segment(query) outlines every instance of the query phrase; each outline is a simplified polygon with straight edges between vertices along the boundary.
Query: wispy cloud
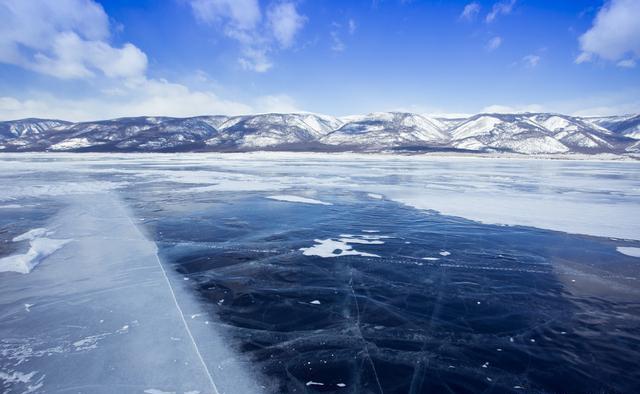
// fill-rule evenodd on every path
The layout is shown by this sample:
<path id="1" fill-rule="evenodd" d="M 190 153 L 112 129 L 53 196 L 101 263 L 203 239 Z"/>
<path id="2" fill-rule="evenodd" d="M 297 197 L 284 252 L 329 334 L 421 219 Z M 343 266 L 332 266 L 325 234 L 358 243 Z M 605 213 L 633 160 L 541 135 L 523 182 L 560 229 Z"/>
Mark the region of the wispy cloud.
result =
<path id="1" fill-rule="evenodd" d="M 351 35 L 355 34 L 357 27 L 356 23 L 354 19 L 349 19 L 346 24 L 346 28 L 342 23 L 334 22 L 331 23 L 331 29 L 329 33 L 330 37 L 330 49 L 335 52 L 342 52 L 346 50 L 347 46 L 343 37 L 346 34 Z"/>
<path id="2" fill-rule="evenodd" d="M 269 8 L 267 15 L 269 31 L 272 31 L 275 38 L 282 48 L 289 48 L 293 43 L 296 35 L 302 28 L 308 19 L 298 13 L 294 4 L 289 2 L 284 2 L 282 3 L 277 3 Z"/>
<path id="3" fill-rule="evenodd" d="M 332 30 L 331 32 L 330 30 L 331 44 L 331 50 L 335 52 L 343 52 L 346 48 L 346 46 L 344 42 L 341 38 L 337 30 Z"/>
<path id="4" fill-rule="evenodd" d="M 260 72 L 266 72 L 274 65 L 269 56 L 279 47 L 285 49 L 290 47 L 294 44 L 296 35 L 304 26 L 308 18 L 299 13 L 294 2 L 290 1 L 279 1 L 271 4 L 266 11 L 266 17 L 257 0 L 187 0 L 197 20 L 201 22 L 218 26 L 226 36 L 236 41 L 240 44 L 241 55 L 238 60 L 240 65 L 245 69 Z"/>
<path id="5" fill-rule="evenodd" d="M 480 4 L 476 2 L 473 2 L 466 5 L 463 10 L 459 17 L 459 19 L 469 21 L 471 21 L 475 19 L 479 13 L 481 8 Z"/>
<path id="6" fill-rule="evenodd" d="M 637 64 L 636 60 L 632 59 L 627 59 L 619 61 L 616 65 L 619 67 L 626 68 L 635 68 Z"/>
<path id="7" fill-rule="evenodd" d="M 616 64 L 621 67 L 635 67 L 636 61 L 640 56 L 640 23 L 638 23 L 638 15 L 640 15 L 640 0 L 612 0 L 600 9 L 593 22 L 592 27 L 579 38 L 581 52 L 575 61 L 577 64 L 593 61 L 599 58 L 609 61 L 617 62 Z"/>
<path id="8" fill-rule="evenodd" d="M 356 31 L 357 27 L 357 25 L 354 19 L 349 19 L 348 24 L 348 30 L 349 34 L 353 35 Z"/>
<path id="9" fill-rule="evenodd" d="M 507 15 L 511 13 L 516 2 L 516 0 L 509 0 L 507 1 L 499 2 L 494 4 L 491 11 L 487 15 L 485 19 L 486 23 L 491 23 L 495 21 L 499 15 Z"/>
<path id="10" fill-rule="evenodd" d="M 262 13 L 259 4 L 257 0 L 188 0 L 191 7 L 196 18 L 202 22 L 211 23 L 221 23 L 228 29 L 232 29 L 249 30 L 254 28 L 260 21 L 262 17 Z"/>
<path id="11" fill-rule="evenodd" d="M 522 62 L 526 68 L 536 68 L 539 64 L 542 59 L 541 56 L 533 54 L 528 54 L 530 55 L 527 55 L 522 58 Z"/>
<path id="12" fill-rule="evenodd" d="M 501 37 L 499 36 L 495 36 L 488 41 L 486 45 L 486 49 L 491 52 L 499 48 L 501 45 L 503 41 Z"/>

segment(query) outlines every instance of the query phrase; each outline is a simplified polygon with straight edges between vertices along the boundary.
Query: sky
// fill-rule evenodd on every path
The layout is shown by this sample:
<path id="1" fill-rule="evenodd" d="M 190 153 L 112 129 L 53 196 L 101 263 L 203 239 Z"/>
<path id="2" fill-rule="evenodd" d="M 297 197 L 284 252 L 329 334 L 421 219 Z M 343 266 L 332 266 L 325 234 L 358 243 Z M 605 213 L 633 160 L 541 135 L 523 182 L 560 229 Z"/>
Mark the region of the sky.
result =
<path id="1" fill-rule="evenodd" d="M 343 0 L 0 0 L 0 120 L 34 117 L 80 121 L 144 115 L 184 116 L 276 112 L 313 112 L 339 116 L 384 111 L 408 111 L 441 117 L 484 112 L 554 112 L 577 115 L 607 115 L 640 113 L 640 0 L 501 0 L 497 1 Z"/>

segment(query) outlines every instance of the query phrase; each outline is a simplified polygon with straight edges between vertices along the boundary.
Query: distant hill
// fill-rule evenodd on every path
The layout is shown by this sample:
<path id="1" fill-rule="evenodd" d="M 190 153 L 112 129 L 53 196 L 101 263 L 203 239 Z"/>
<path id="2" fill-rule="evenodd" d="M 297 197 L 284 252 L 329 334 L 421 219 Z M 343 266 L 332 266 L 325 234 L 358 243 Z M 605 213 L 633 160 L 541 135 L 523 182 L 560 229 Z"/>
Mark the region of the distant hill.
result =
<path id="1" fill-rule="evenodd" d="M 503 114 L 479 114 L 466 118 L 452 119 L 434 118 L 412 113 L 386 112 L 346 117 L 336 117 L 313 114 L 266 114 L 239 116 L 202 116 L 186 118 L 156 117 L 136 117 L 77 123 L 58 120 L 38 119 L 26 119 L 0 122 L 0 152 L 58 151 L 93 152 L 154 152 L 211 151 L 216 152 L 270 150 L 293 151 L 346 151 L 373 152 L 406 150 L 411 152 L 430 151 L 509 152 L 525 154 L 600 153 L 624 154 L 629 153 L 640 153 L 640 115 L 601 117 L 579 117 L 547 113 Z"/>

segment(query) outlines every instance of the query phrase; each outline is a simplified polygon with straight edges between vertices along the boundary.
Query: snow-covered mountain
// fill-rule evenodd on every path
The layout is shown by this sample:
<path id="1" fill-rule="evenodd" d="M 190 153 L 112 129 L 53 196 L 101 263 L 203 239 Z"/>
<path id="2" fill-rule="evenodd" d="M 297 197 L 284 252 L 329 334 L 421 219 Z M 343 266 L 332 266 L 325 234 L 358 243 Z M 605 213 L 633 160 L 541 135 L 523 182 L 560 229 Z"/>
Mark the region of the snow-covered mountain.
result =
<path id="1" fill-rule="evenodd" d="M 367 115 L 347 117 L 343 118 L 343 125 L 320 138 L 321 142 L 328 145 L 349 146 L 371 149 L 382 149 L 392 147 L 433 144 L 434 145 L 441 145 L 447 142 L 448 138 L 440 123 L 434 119 L 430 119 L 420 115 L 408 113 L 375 113 Z"/>
<path id="2" fill-rule="evenodd" d="M 330 116 L 305 113 L 234 116 L 202 116 L 187 118 L 155 117 L 137 117 L 75 123 L 57 120 L 33 119 L 0 122 L 0 151 L 133 151 L 146 152 L 288 150 L 416 151 L 453 150 L 477 152 L 512 152 L 526 154 L 580 153 L 640 153 L 640 115 L 607 117 L 579 117 L 546 113 L 502 114 L 480 114 L 465 118 L 452 119 L 434 118 L 414 113 L 388 112 L 338 118 Z"/>

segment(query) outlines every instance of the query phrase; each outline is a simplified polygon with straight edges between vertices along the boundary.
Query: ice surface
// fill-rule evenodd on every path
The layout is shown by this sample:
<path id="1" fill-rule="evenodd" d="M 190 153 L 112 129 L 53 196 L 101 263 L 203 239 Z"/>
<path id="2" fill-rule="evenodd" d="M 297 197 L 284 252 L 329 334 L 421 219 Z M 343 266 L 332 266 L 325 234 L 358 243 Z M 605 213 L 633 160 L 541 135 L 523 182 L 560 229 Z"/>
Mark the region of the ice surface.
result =
<path id="1" fill-rule="evenodd" d="M 74 182 L 40 182 L 37 186 L 27 178 L 9 183 L 0 193 L 0 202 L 31 196 L 53 196 L 110 190 L 148 182 L 168 181 L 193 184 L 190 188 L 179 188 L 176 192 L 208 194 L 236 191 L 286 191 L 292 188 L 319 191 L 342 189 L 381 195 L 416 208 L 430 210 L 492 224 L 523 225 L 580 234 L 640 240 L 640 203 L 640 162 L 609 162 L 593 160 L 570 161 L 566 160 L 518 159 L 346 154 L 310 154 L 264 152 L 247 154 L 169 154 L 163 155 L 141 154 L 122 155 L 112 154 L 55 154 L 56 161 L 47 160 L 51 155 L 27 154 L 3 154 L 0 166 L 3 174 L 35 173 L 47 179 L 50 173 L 67 173 Z M 113 176 L 99 180 L 87 178 L 87 174 Z"/>
<path id="2" fill-rule="evenodd" d="M 617 250 L 621 253 L 629 256 L 636 257 L 640 257 L 640 248 L 634 247 L 617 247 Z"/>
<path id="3" fill-rule="evenodd" d="M 303 203 L 307 204 L 328 205 L 333 205 L 333 204 L 325 202 L 315 199 L 305 197 L 290 195 L 273 195 L 265 197 L 274 200 L 286 202 Z"/>
<path id="4" fill-rule="evenodd" d="M 629 375 L 616 381 L 602 379 L 625 357 L 633 356 L 633 323 L 638 314 L 605 297 L 610 293 L 637 303 L 637 272 L 633 257 L 617 254 L 633 251 L 640 236 L 640 164 L 633 162 L 568 161 L 378 155 L 257 153 L 253 154 L 183 154 L 151 155 L 56 154 L 0 155 L 0 200 L 26 208 L 62 203 L 66 206 L 50 223 L 27 225 L 29 209 L 5 210 L 0 216 L 11 259 L 42 239 L 69 240 L 68 244 L 45 257 L 29 275 L 0 272 L 0 386 L 5 392 L 69 391 L 114 392 L 155 392 L 264 392 L 262 371 L 283 371 L 289 389 L 313 391 L 380 392 L 393 392 L 416 376 L 432 373 L 422 384 L 468 382 L 481 370 L 479 389 L 528 387 L 531 365 L 568 365 L 567 371 L 593 371 L 590 359 L 576 357 L 576 346 L 609 358 L 598 382 L 609 381 L 605 387 L 628 387 Z M 187 260 L 160 260 L 153 239 L 165 250 L 194 251 Z M 519 225 L 627 240 L 573 236 L 529 228 L 489 226 L 482 223 Z M 336 205 L 330 208 L 299 199 L 317 200 L 302 196 L 320 196 Z M 279 204 L 264 199 L 280 195 L 297 204 Z M 261 359 L 255 364 L 240 356 L 239 349 Z M 146 238 L 134 223 L 156 232 Z M 134 219 L 125 205 L 145 214 Z M 477 356 L 472 365 L 461 361 Z"/>
<path id="5" fill-rule="evenodd" d="M 7 272 L 1 274 L 3 284 L 0 295 L 3 305 L 3 322 L 0 327 L 0 385 L 4 392 L 27 392 L 37 386 L 34 392 L 55 392 L 80 391 L 96 393 L 123 392 L 142 392 L 149 389 L 165 392 L 238 393 L 254 393 L 262 390 L 212 326 L 198 320 L 184 319 L 184 314 L 201 314 L 200 307 L 180 286 L 183 281 L 164 271 L 154 243 L 147 240 L 132 222 L 128 212 L 116 196 L 105 194 L 66 197 L 67 207 L 55 217 L 47 228 L 55 228 L 55 237 L 74 240 L 56 253 L 41 257 L 44 262 L 28 275 L 20 276 Z M 31 242 L 33 248 L 41 251 L 42 235 L 51 236 L 47 229 L 35 229 L 15 238 Z"/>

